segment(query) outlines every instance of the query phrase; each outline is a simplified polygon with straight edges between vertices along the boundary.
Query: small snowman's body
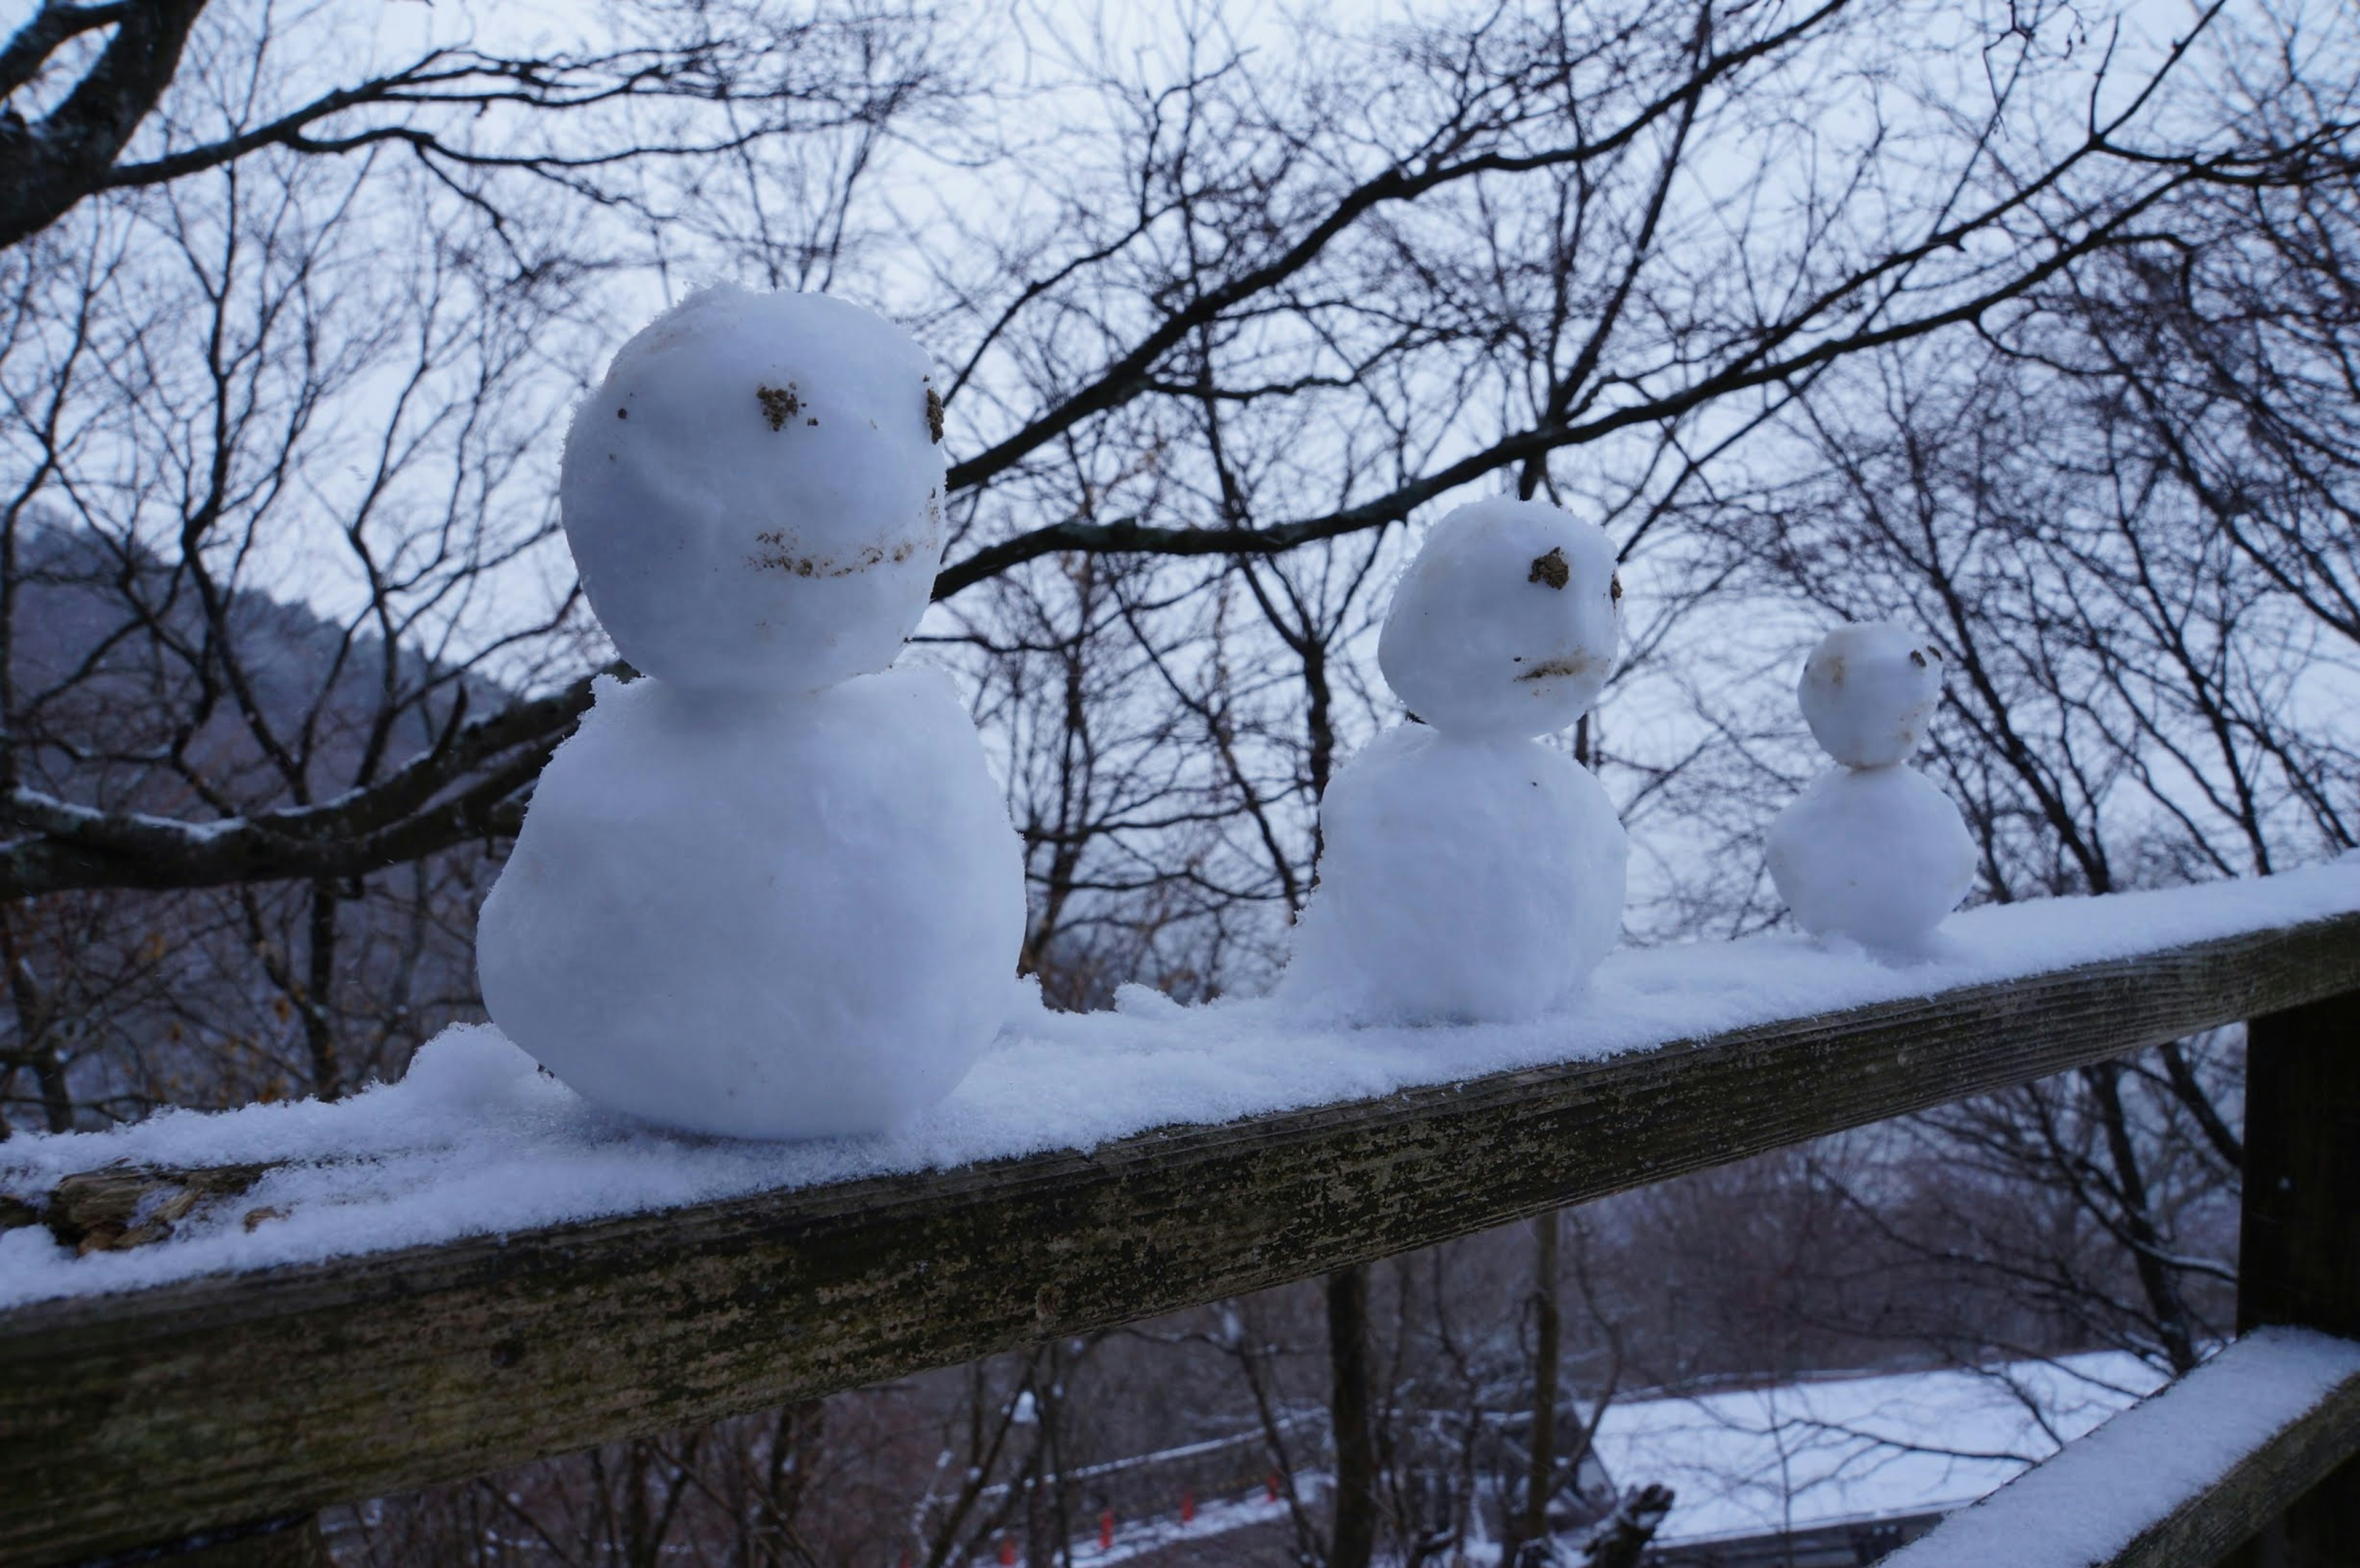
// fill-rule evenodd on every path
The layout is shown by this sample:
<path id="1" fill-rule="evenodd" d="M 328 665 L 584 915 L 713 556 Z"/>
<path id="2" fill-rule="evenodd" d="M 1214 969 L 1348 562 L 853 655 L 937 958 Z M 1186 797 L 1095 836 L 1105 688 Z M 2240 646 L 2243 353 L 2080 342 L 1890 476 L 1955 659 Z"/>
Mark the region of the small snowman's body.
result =
<path id="1" fill-rule="evenodd" d="M 588 1099 L 638 1117 L 694 1131 L 748 1137 L 826 1136 L 882 1130 L 937 1101 L 961 1079 L 1003 1020 L 1024 920 L 1020 851 L 971 724 L 940 673 L 889 668 L 923 609 L 941 551 L 939 421 L 922 353 L 897 328 L 858 308 L 819 296 L 757 296 L 725 287 L 697 294 L 628 343 L 569 434 L 561 491 L 565 528 L 595 609 L 641 681 L 599 682 L 595 707 L 543 771 L 517 845 L 480 917 L 477 962 L 488 1011 L 508 1037 Z"/>
<path id="2" fill-rule="evenodd" d="M 1939 700 L 1943 667 L 1939 651 L 1896 625 L 1841 626 L 1826 637 L 1806 662 L 1797 699 L 1815 736 L 1840 766 L 1815 780 L 1774 822 L 1767 839 L 1767 862 L 1774 882 L 1804 930 L 1817 936 L 1847 939 L 1873 950 L 1905 954 L 1921 952 L 1972 886 L 1977 855 L 1960 812 L 1947 795 L 1907 765 Z"/>
<path id="3" fill-rule="evenodd" d="M 1511 1022 L 1544 1014 L 1576 995 L 1620 935 L 1628 844 L 1610 798 L 1589 769 L 1534 739 L 1575 723 L 1601 690 L 1619 644 L 1620 593 L 1613 549 L 1602 530 L 1545 504 L 1496 500 L 1465 506 L 1438 524 L 1398 588 L 1379 643 L 1380 668 L 1419 720 L 1385 733 L 1337 774 L 1323 800 L 1320 883 L 1297 928 L 1281 996 L 1301 1007 L 1360 1022 Z"/>

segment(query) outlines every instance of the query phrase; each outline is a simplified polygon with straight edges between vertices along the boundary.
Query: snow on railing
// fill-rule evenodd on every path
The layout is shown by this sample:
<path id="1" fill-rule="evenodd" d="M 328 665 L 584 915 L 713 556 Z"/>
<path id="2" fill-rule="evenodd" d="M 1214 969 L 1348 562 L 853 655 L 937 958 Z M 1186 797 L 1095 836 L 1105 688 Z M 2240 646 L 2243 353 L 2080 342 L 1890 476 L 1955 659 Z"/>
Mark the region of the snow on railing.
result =
<path id="1" fill-rule="evenodd" d="M 1630 1058 L 1664 1046 L 2036 977 L 2360 911 L 2360 857 L 2285 875 L 2160 891 L 1987 907 L 1952 919 L 1940 957 L 1901 968 L 1783 935 L 1626 952 L 1610 960 L 1581 1006 L 1531 1025 L 1426 1029 L 1325 1029 L 1262 1000 L 1184 1008 L 1143 988 L 1126 987 L 1113 1014 L 1053 1015 L 1025 988 L 997 1046 L 945 1104 L 889 1137 L 783 1144 L 685 1137 L 635 1126 L 589 1106 L 488 1028 L 453 1029 L 423 1049 L 406 1079 L 342 1101 L 264 1104 L 224 1114 L 170 1112 L 112 1132 L 19 1136 L 0 1147 L 0 1197 L 40 1212 L 66 1178 L 115 1166 L 228 1173 L 137 1248 L 60 1245 L 31 1225 L 0 1235 L 0 1309 L 54 1297 L 135 1289 L 217 1272 L 273 1267 L 903 1174 L 935 1172 L 1060 1149 L 1088 1150 L 1162 1127 L 1218 1124 L 1535 1071 Z M 110 1193 L 160 1206 L 178 1194 L 144 1191 Z"/>
<path id="2" fill-rule="evenodd" d="M 2264 1327 L 2248 1334 L 2181 1380 L 2117 1416 L 1886 1560 L 1887 1568 L 2081 1568 L 2100 1563 L 2142 1568 L 2212 1563 L 2249 1538 L 2360 1447 L 2360 1344 L 2301 1329 Z"/>
<path id="3" fill-rule="evenodd" d="M 901 1136 L 827 1144 L 749 1145 L 649 1134 L 595 1115 L 482 1030 L 431 1047 L 407 1082 L 344 1102 L 163 1116 L 121 1132 L 13 1138 L 0 1154 L 0 1560 L 48 1564 L 167 1541 L 826 1392 L 1265 1287 L 2091 1062 L 2204 1029 L 2360 992 L 2360 862 L 2256 881 L 1973 911 L 1953 922 L 1946 953 L 1902 969 L 1779 938 L 1626 953 L 1610 962 L 1582 1006 L 1533 1027 L 1325 1030 L 1261 1002 L 1185 1009 L 1131 993 L 1117 1014 L 1076 1018 L 1023 1009 L 966 1087 Z"/>

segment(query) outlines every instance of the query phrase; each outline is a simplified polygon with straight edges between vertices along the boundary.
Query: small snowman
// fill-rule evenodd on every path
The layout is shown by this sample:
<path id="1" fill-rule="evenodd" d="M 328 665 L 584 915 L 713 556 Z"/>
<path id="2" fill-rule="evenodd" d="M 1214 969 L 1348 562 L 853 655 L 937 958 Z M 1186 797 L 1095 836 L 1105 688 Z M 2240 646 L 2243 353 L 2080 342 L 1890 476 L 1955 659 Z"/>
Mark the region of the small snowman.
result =
<path id="1" fill-rule="evenodd" d="M 627 343 L 568 433 L 561 480 L 562 519 L 591 604 L 639 681 L 600 680 L 593 710 L 543 770 L 517 844 L 480 916 L 477 966 L 488 1011 L 508 1038 L 592 1102 L 645 1120 L 696 1132 L 765 1138 L 858 1134 L 886 1129 L 943 1097 L 966 1073 L 1005 1018 L 1024 919 L 1020 849 L 972 725 L 944 674 L 891 666 L 926 606 L 943 547 L 941 409 L 923 352 L 898 328 L 857 306 L 818 295 L 761 295 L 719 286 L 690 297 Z"/>
<path id="2" fill-rule="evenodd" d="M 1415 718 L 1382 735 L 1335 777 L 1321 805 L 1324 843 L 1319 886 L 1295 932 L 1293 954 L 1279 994 L 1295 1006 L 1356 1022 L 1436 1023 L 1523 1020 L 1554 1009 L 1577 994 L 1618 938 L 1625 894 L 1627 841 L 1610 798 L 1590 770 L 1535 739 L 1574 724 L 1601 691 L 1618 648 L 1621 612 L 1615 550 L 1602 529 L 1546 504 L 1495 498 L 1459 508 L 1436 527 L 1398 586 L 1379 641 L 1380 669 Z"/>
<path id="3" fill-rule="evenodd" d="M 1808 659 L 1797 688 L 1801 709 L 1818 742 L 1840 765 L 1813 782 L 1773 823 L 1767 840 L 1767 865 L 1776 887 L 1802 927 L 1816 937 L 1847 939 L 1881 953 L 1907 955 L 1928 952 L 1937 927 L 1968 893 L 1978 857 L 1960 811 L 1946 793 L 1908 766 L 1939 700 L 1944 669 L 1939 650 L 1896 624 L 1843 626 L 1829 634 Z"/>

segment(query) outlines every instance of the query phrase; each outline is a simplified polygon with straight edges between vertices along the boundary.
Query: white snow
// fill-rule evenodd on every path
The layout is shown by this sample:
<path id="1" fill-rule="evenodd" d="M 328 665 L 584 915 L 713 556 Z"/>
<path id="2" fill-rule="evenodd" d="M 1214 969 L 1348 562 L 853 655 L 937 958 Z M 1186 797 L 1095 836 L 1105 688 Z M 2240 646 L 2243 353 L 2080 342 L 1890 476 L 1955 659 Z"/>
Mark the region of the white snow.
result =
<path id="1" fill-rule="evenodd" d="M 1546 503 L 1495 498 L 1459 507 L 1436 525 L 1398 583 L 1380 637 L 1379 664 L 1387 683 L 1418 718 L 1451 735 L 1526 738 L 1562 730 L 1580 717 L 1602 690 L 1618 648 L 1621 615 L 1615 550 L 1603 529 Z"/>
<path id="2" fill-rule="evenodd" d="M 1904 764 L 1871 768 L 1835 768 L 1819 778 L 1773 822 L 1766 838 L 1766 860 L 1775 884 L 1802 929 L 1817 936 L 1847 938 L 1878 952 L 1907 953 L 1920 950 L 1973 886 L 1977 854 L 1955 804 L 1938 786 Z"/>
<path id="3" fill-rule="evenodd" d="M 658 680 L 599 681 L 594 709 L 543 771 L 518 843 L 481 914 L 477 961 L 487 1008 L 513 1041 L 590 1099 L 660 1124 L 705 1133 L 777 1138 L 881 1131 L 941 1099 L 989 1045 L 1005 1017 L 1024 920 L 1020 850 L 976 734 L 947 676 L 926 669 L 899 669 L 801 696 L 688 691 Z"/>
<path id="4" fill-rule="evenodd" d="M 1844 626 L 1829 632 L 1807 659 L 1797 688 L 1798 703 L 1816 739 L 1837 762 L 1850 768 L 1879 768 L 1906 761 L 1917 752 L 1940 697 L 1944 665 L 1938 648 L 1908 629 L 1892 622 Z"/>
<path id="5" fill-rule="evenodd" d="M 597 1105 L 679 1130 L 759 1138 L 880 1133 L 938 1101 L 965 1075 L 1004 1018 L 1024 925 L 1022 855 L 973 727 L 944 676 L 890 669 L 927 604 L 942 550 L 940 416 L 923 350 L 890 322 L 839 299 L 721 287 L 698 292 L 628 341 L 569 432 L 561 485 L 563 520 L 594 608 L 642 681 L 601 682 L 594 708 L 539 779 L 518 844 L 481 913 L 477 962 L 487 1010 L 512 1040 Z"/>
<path id="6" fill-rule="evenodd" d="M 775 1145 L 666 1135 L 588 1105 L 487 1027 L 453 1029 L 422 1050 L 406 1080 L 335 1104 L 282 1103 L 212 1115 L 172 1111 L 112 1132 L 19 1136 L 0 1146 L 0 1191 L 34 1200 L 63 1176 L 121 1160 L 168 1166 L 283 1160 L 240 1203 L 153 1246 L 77 1258 L 37 1226 L 0 1233 L 0 1305 L 121 1290 L 213 1272 L 258 1268 L 785 1189 L 1102 1143 L 1161 1125 L 1218 1122 L 1555 1062 L 1596 1059 L 1652 1045 L 2360 911 L 2360 855 L 2274 877 L 2158 891 L 1981 908 L 1953 918 L 1939 957 L 1900 968 L 1786 935 L 1615 953 L 1599 969 L 1590 992 L 1557 1014 L 1523 1025 L 1345 1030 L 1293 1025 L 1267 1000 L 1076 1016 L 1021 1005 L 972 1073 L 943 1101 L 892 1133 Z M 247 1207 L 286 1211 L 247 1231 L 238 1220 Z"/>
<path id="7" fill-rule="evenodd" d="M 1654 1540 L 1663 1547 L 1758 1541 L 1788 1533 L 1921 1517 L 1972 1504 L 2164 1384 L 2165 1375 L 2127 1352 L 2096 1352 L 1976 1368 L 1838 1374 L 1750 1388 L 1615 1399 L 1599 1419 L 1593 1452 L 1610 1483 L 1625 1490 L 1657 1482 L 1672 1487 L 1675 1500 Z M 1193 1525 L 1179 1522 L 1177 1495 L 1153 1519 L 1119 1519 L 1111 1548 L 1100 1549 L 1092 1532 L 1072 1542 L 1075 1562 L 1111 1563 L 1243 1527 L 1283 1521 L 1286 1508 L 1258 1488 L 1237 1499 L 1200 1499 Z M 1074 1481 L 1141 1466 L 1166 1465 L 1192 1454 L 1262 1441 L 1258 1431 L 1074 1470 Z M 1325 1475 L 1297 1475 L 1295 1483 L 1316 1514 Z M 1468 1563 L 1497 1563 L 1497 1544 L 1479 1539 L 1467 1542 Z"/>
<path id="8" fill-rule="evenodd" d="M 578 408 L 567 439 L 559 489 L 563 522 L 591 604 L 622 655 L 641 671 L 684 685 L 752 691 L 807 691 L 890 666 L 927 604 L 943 548 L 940 497 L 945 463 L 929 423 L 927 356 L 899 327 L 851 303 L 815 294 L 759 294 L 724 285 L 705 289 L 661 315 L 620 348 L 601 387 Z"/>
<path id="9" fill-rule="evenodd" d="M 1773 882 L 1805 931 L 1904 957 L 1923 954 L 1941 922 L 1972 888 L 1979 856 L 1957 805 L 1907 765 L 1939 700 L 1943 665 L 1938 649 L 1896 624 L 1843 626 L 1829 633 L 1808 658 L 1798 683 L 1798 701 L 1815 737 L 1840 766 L 1819 779 L 1773 822 L 1766 837 L 1766 862 Z"/>
<path id="10" fill-rule="evenodd" d="M 1382 632 L 1379 660 L 1389 684 L 1421 719 L 1382 735 L 1336 775 L 1322 800 L 1319 883 L 1295 932 L 1280 997 L 1306 1018 L 1362 1023 L 1518 1022 L 1539 1016 L 1578 992 L 1620 936 L 1629 848 L 1611 800 L 1589 770 L 1532 738 L 1575 723 L 1601 690 L 1618 650 L 1621 593 L 1613 548 L 1602 529 L 1546 504 L 1495 499 L 1458 508 L 1434 528 L 1397 587 Z"/>
<path id="11" fill-rule="evenodd" d="M 1976 1501 L 2057 1450 L 2043 1421 L 2063 1441 L 2079 1437 L 2165 1381 L 2161 1374 L 2127 1353 L 2093 1353 L 2048 1361 L 2023 1361 L 1983 1368 L 1853 1376 L 1700 1395 L 1612 1402 L 1600 1421 L 1594 1450 L 1611 1479 L 1622 1488 L 1659 1482 L 1674 1489 L 1674 1504 L 1655 1539 L 1666 1545 L 1734 1541 L 1946 1511 Z"/>
<path id="12" fill-rule="evenodd" d="M 1620 936 L 1628 844 L 1608 794 L 1591 773 L 1566 756 L 1524 739 L 1463 740 L 1415 723 L 1390 730 L 1338 772 L 1322 800 L 1323 852 L 1318 886 L 1293 936 L 1293 953 L 1278 991 L 1284 1004 L 1307 1020 L 1438 1023 L 1513 1022 L 1538 1017 L 1580 988 Z"/>
<path id="13" fill-rule="evenodd" d="M 1947 1568 L 2006 1563 L 2015 1568 L 2079 1568 L 2109 1561 L 2148 1528 L 2197 1497 L 2283 1428 L 2317 1406 L 2338 1387 L 2360 1377 L 2360 1345 L 2299 1329 L 2265 1328 L 2249 1334 L 2159 1395 L 2125 1412 L 1978 1505 L 1950 1517 L 1927 1536 L 1885 1561 L 1893 1568 Z"/>

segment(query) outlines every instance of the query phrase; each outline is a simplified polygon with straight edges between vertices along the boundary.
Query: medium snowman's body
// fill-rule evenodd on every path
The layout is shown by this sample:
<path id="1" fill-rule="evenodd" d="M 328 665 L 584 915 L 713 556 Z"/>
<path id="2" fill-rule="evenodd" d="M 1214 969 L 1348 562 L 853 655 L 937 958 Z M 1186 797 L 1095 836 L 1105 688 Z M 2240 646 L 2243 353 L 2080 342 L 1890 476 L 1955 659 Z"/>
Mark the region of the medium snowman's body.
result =
<path id="1" fill-rule="evenodd" d="M 695 297 L 628 343 L 569 436 L 563 494 L 567 530 L 593 601 L 619 648 L 648 678 L 599 683 L 594 708 L 543 772 L 516 847 L 480 918 L 477 961 L 488 1011 L 508 1036 L 589 1100 L 685 1130 L 748 1137 L 827 1136 L 883 1130 L 938 1100 L 962 1078 L 1003 1019 L 1024 917 L 1020 852 L 973 728 L 945 676 L 888 667 L 922 611 L 940 551 L 940 477 L 923 354 L 890 323 L 833 299 L 715 289 Z"/>
<path id="2" fill-rule="evenodd" d="M 1815 936 L 1849 940 L 1873 950 L 1901 954 L 1920 953 L 1972 886 L 1977 855 L 1957 807 L 1940 789 L 1907 765 L 1939 700 L 1942 665 L 1939 651 L 1896 626 L 1880 624 L 1841 627 L 1828 636 L 1807 661 L 1797 696 L 1814 735 L 1839 765 L 1812 783 L 1774 822 L 1767 838 L 1767 863 L 1775 884 L 1803 928 Z"/>
<path id="3" fill-rule="evenodd" d="M 1509 1022 L 1544 1014 L 1576 995 L 1620 935 L 1628 844 L 1607 793 L 1587 768 L 1532 738 L 1573 724 L 1601 690 L 1615 652 L 1620 611 L 1613 552 L 1602 531 L 1546 505 L 1497 500 L 1463 508 L 1438 525 L 1398 591 L 1380 643 L 1385 678 L 1420 718 L 1384 734 L 1338 774 L 1323 800 L 1320 884 L 1297 929 L 1281 995 L 1304 1008 L 1363 1022 Z"/>

